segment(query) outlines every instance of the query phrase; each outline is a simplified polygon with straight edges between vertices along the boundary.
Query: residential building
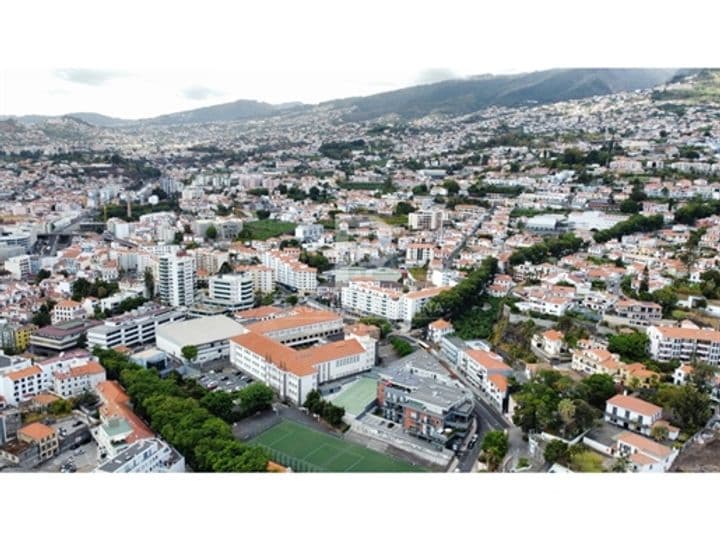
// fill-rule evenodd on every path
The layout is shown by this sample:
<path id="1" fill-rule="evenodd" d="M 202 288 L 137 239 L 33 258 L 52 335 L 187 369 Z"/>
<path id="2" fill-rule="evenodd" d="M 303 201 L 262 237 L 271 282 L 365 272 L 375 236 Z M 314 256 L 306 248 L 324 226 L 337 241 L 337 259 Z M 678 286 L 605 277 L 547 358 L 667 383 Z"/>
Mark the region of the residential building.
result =
<path id="1" fill-rule="evenodd" d="M 508 388 L 507 377 L 512 374 L 512 368 L 503 362 L 500 356 L 489 351 L 467 348 L 460 354 L 460 369 L 472 384 L 485 393 L 496 408 L 504 413 L 507 409 L 507 392 Z"/>
<path id="2" fill-rule="evenodd" d="M 720 331 L 708 329 L 702 329 L 659 326 L 649 326 L 646 331 L 649 341 L 649 352 L 653 359 L 660 361 L 680 360 L 685 361 L 701 361 L 717 366 L 720 362 Z"/>
<path id="3" fill-rule="evenodd" d="M 616 450 L 617 448 L 617 455 L 627 459 L 629 463 L 629 469 L 633 472 L 668 472 L 679 452 L 678 448 L 672 448 L 640 435 L 636 433 L 628 432 L 623 432 L 617 439 Z"/>
<path id="4" fill-rule="evenodd" d="M 321 239 L 324 232 L 324 226 L 321 224 L 301 224 L 296 227 L 295 232 L 295 238 L 301 242 L 301 243 L 316 242 Z"/>
<path id="5" fill-rule="evenodd" d="M 540 334 L 534 334 L 532 341 L 532 345 L 542 351 L 546 355 L 551 358 L 558 358 L 563 350 L 564 348 L 564 334 L 559 331 L 550 329 Z"/>
<path id="6" fill-rule="evenodd" d="M 17 440 L 38 447 L 38 464 L 46 461 L 51 458 L 58 452 L 59 442 L 56 431 L 51 427 L 39 422 L 35 422 L 24 426 L 17 431 Z"/>
<path id="7" fill-rule="evenodd" d="M 408 224 L 411 230 L 436 230 L 442 225 L 443 219 L 443 212 L 439 210 L 421 210 L 408 214 Z"/>
<path id="8" fill-rule="evenodd" d="M 51 312 L 51 320 L 52 324 L 56 324 L 67 321 L 86 318 L 87 314 L 85 309 L 81 303 L 70 300 L 60 300 L 53 308 Z"/>
<path id="9" fill-rule="evenodd" d="M 629 430 L 638 432 L 650 436 L 653 425 L 662 417 L 662 408 L 635 397 L 627 395 L 619 394 L 606 401 L 605 418 L 606 421 Z"/>
<path id="10" fill-rule="evenodd" d="M 158 272 L 159 292 L 162 303 L 172 307 L 185 306 L 189 306 L 193 304 L 195 300 L 196 274 L 195 258 L 191 256 L 163 255 L 159 259 L 159 268 Z"/>
<path id="11" fill-rule="evenodd" d="M 96 467 L 95 472 L 114 473 L 147 473 L 170 472 L 185 472 L 185 460 L 183 456 L 163 440 L 155 437 L 137 440 L 120 451 L 114 456 L 101 463 Z"/>
<path id="12" fill-rule="evenodd" d="M 130 398 L 116 381 L 106 381 L 97 385 L 96 390 L 102 402 L 100 413 L 101 424 L 92 430 L 92 435 L 98 445 L 99 456 L 111 459 L 115 457 L 126 448 L 138 440 L 154 438 L 154 434 L 134 412 L 130 403 Z"/>
<path id="13" fill-rule="evenodd" d="M 4 264 L 4 269 L 9 272 L 14 279 L 21 280 L 27 280 L 31 274 L 31 261 L 29 255 L 18 255 L 7 259 Z"/>
<path id="14" fill-rule="evenodd" d="M 272 270 L 273 280 L 289 288 L 301 293 L 314 293 L 317 289 L 317 270 L 301 262 L 289 252 L 282 252 L 278 250 L 272 250 L 262 253 L 261 259 L 263 264 Z"/>
<path id="15" fill-rule="evenodd" d="M 614 309 L 617 315 L 625 320 L 630 324 L 638 326 L 646 326 L 655 324 L 661 320 L 662 316 L 662 306 L 653 302 L 638 301 L 633 299 L 622 299 L 614 304 Z"/>
<path id="16" fill-rule="evenodd" d="M 208 296 L 202 301 L 212 306 L 216 306 L 230 312 L 252 308 L 255 299 L 254 294 L 254 281 L 253 276 L 243 273 L 237 274 L 227 274 L 220 276 L 214 276 L 210 278 Z"/>
<path id="17" fill-rule="evenodd" d="M 472 425 L 473 411 L 474 406 L 472 394 L 461 387 L 423 376 L 416 370 L 412 370 L 412 363 L 404 363 L 382 371 L 377 386 L 377 401 L 384 418 L 401 426 L 404 432 L 443 447 L 454 440 L 462 440 Z"/>
<path id="18" fill-rule="evenodd" d="M 445 336 L 453 333 L 454 329 L 451 323 L 443 319 L 439 319 L 434 321 L 428 325 L 428 339 L 434 343 L 440 343 L 441 339 Z"/>

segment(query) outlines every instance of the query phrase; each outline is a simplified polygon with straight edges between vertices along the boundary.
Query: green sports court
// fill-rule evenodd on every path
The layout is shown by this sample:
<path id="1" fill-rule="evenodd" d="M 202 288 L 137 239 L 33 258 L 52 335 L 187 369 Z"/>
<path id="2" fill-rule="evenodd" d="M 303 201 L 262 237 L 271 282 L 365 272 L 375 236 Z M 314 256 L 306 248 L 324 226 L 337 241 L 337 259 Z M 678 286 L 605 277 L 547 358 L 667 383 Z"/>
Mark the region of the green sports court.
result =
<path id="1" fill-rule="evenodd" d="M 376 399 L 377 391 L 377 379 L 373 379 L 368 377 L 360 377 L 358 380 L 349 385 L 336 395 L 330 398 L 331 403 L 344 408 L 346 412 L 353 416 L 357 416 L 361 413 Z"/>
<path id="2" fill-rule="evenodd" d="M 323 433 L 318 432 L 294 422 L 284 420 L 249 441 L 267 449 L 273 460 L 298 472 L 421 472 L 423 469 L 403 461 Z"/>

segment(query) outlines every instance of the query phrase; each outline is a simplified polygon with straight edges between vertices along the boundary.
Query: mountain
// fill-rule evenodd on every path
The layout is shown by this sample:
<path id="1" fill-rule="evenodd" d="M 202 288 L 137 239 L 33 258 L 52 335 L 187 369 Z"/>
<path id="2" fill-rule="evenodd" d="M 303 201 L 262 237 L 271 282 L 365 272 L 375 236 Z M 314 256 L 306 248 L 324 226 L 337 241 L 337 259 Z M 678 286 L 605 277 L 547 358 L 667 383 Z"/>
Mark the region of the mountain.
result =
<path id="1" fill-rule="evenodd" d="M 308 106 L 298 103 L 292 103 L 277 105 L 251 100 L 238 100 L 233 102 L 168 114 L 139 121 L 148 124 L 165 124 L 163 125 L 198 123 L 221 122 L 266 118 L 292 110 L 299 110 Z"/>
<path id="2" fill-rule="evenodd" d="M 518 106 L 530 104 L 541 104 L 654 87 L 670 80 L 677 70 L 673 69 L 557 69 L 512 75 L 486 76 L 450 80 L 362 97 L 350 98 L 327 102 L 323 105 L 348 109 L 345 118 L 349 120 L 367 120 L 394 113 L 406 118 L 420 117 L 431 113 L 466 114 L 490 106 Z"/>
<path id="3" fill-rule="evenodd" d="M 18 117 L 0 117 L 0 121 L 11 119 L 24 126 L 38 126 L 57 119 L 74 119 L 94 127 L 116 127 L 142 125 L 176 125 L 260 119 L 291 113 L 333 109 L 342 112 L 344 118 L 351 121 L 368 120 L 391 114 L 410 119 L 436 113 L 455 115 L 467 114 L 491 106 L 518 106 L 549 103 L 654 87 L 669 82 L 676 74 L 692 72 L 691 70 L 661 69 L 556 69 L 513 75 L 493 75 L 485 74 L 406 88 L 363 97 L 354 97 L 329 101 L 316 106 L 293 102 L 276 105 L 252 100 L 242 100 L 138 120 L 125 120 L 94 113 L 82 112 L 59 116 L 46 116 L 30 115 Z"/>

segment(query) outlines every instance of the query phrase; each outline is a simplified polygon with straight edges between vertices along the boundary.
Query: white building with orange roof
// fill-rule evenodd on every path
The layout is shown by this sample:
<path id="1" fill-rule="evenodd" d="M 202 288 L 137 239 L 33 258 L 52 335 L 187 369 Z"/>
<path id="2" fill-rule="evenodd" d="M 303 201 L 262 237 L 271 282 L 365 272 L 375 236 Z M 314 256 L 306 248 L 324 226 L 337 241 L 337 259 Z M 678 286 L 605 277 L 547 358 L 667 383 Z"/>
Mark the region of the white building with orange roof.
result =
<path id="1" fill-rule="evenodd" d="M 59 301 L 54 307 L 51 313 L 51 318 L 52 324 L 57 324 L 66 321 L 77 319 L 85 319 L 87 314 L 85 309 L 81 303 L 69 299 Z"/>
<path id="2" fill-rule="evenodd" d="M 434 343 L 439 343 L 444 336 L 454 333 L 454 328 L 451 323 L 443 319 L 439 319 L 432 322 L 428 325 L 428 338 Z"/>
<path id="3" fill-rule="evenodd" d="M 101 424 L 92 429 L 91 433 L 98 444 L 100 454 L 112 458 L 133 443 L 139 440 L 153 438 L 155 433 L 135 414 L 130 403 L 130 398 L 117 381 L 104 381 L 97 385 L 96 390 L 102 402 L 100 413 Z"/>
<path id="4" fill-rule="evenodd" d="M 650 436 L 653 426 L 662 416 L 662 408 L 653 404 L 633 396 L 621 394 L 618 394 L 606 401 L 605 420 L 608 422 L 629 430 L 638 432 Z"/>
<path id="5" fill-rule="evenodd" d="M 263 264 L 271 269 L 274 281 L 296 290 L 301 293 L 314 293 L 317 289 L 317 269 L 309 266 L 299 261 L 297 256 L 288 251 L 270 250 L 262 253 L 261 258 Z"/>
<path id="6" fill-rule="evenodd" d="M 694 369 L 692 365 L 688 363 L 684 363 L 675 369 L 673 373 L 673 383 L 677 385 L 685 385 L 689 381 Z"/>
<path id="7" fill-rule="evenodd" d="M 512 368 L 503 362 L 502 357 L 489 351 L 468 348 L 461 352 L 458 364 L 460 370 L 472 384 L 485 393 L 499 410 L 504 412 L 508 386 L 506 378 L 512 374 Z"/>
<path id="8" fill-rule="evenodd" d="M 59 444 L 57 433 L 54 428 L 38 422 L 35 422 L 24 426 L 18 430 L 17 437 L 19 441 L 34 445 L 38 447 L 37 463 L 41 463 L 53 457 L 58 452 Z"/>
<path id="9" fill-rule="evenodd" d="M 685 361 L 700 361 L 715 365 L 720 364 L 720 331 L 709 329 L 656 326 L 650 326 L 645 330 L 649 340 L 649 352 L 653 359 L 661 361 L 669 361 L 675 359 Z"/>
<path id="10" fill-rule="evenodd" d="M 605 347 L 594 347 L 590 348 L 577 348 L 573 350 L 571 365 L 571 369 L 588 375 L 597 374 L 607 374 L 614 377 L 619 373 L 622 363 L 618 354 L 611 353 Z"/>
<path id="11" fill-rule="evenodd" d="M 281 343 L 291 346 L 301 345 L 327 339 L 327 338 L 341 334 L 344 327 L 343 317 L 335 312 L 317 309 L 305 306 L 298 306 L 275 314 L 271 317 L 266 319 L 244 324 L 247 330 L 264 335 Z"/>
<path id="12" fill-rule="evenodd" d="M 27 367 L 10 372 L 0 376 L 0 394 L 9 405 L 17 405 L 21 402 L 26 400 L 43 391 L 46 385 L 46 380 L 42 369 L 36 365 Z"/>
<path id="13" fill-rule="evenodd" d="M 636 433 L 628 432 L 623 432 L 617 437 L 616 450 L 616 455 L 626 458 L 629 463 L 629 469 L 633 472 L 668 472 L 679 452 L 679 449 L 666 446 Z"/>
<path id="14" fill-rule="evenodd" d="M 532 345 L 539 349 L 551 358 L 558 358 L 564 349 L 564 334 L 560 331 L 551 329 L 542 333 L 534 335 L 532 339 Z"/>
<path id="15" fill-rule="evenodd" d="M 230 360 L 234 366 L 277 391 L 281 399 L 287 399 L 297 405 L 303 404 L 309 392 L 317 388 L 319 384 L 365 371 L 371 369 L 375 363 L 374 347 L 364 346 L 359 338 L 329 343 L 298 351 L 254 331 L 230 338 Z"/>

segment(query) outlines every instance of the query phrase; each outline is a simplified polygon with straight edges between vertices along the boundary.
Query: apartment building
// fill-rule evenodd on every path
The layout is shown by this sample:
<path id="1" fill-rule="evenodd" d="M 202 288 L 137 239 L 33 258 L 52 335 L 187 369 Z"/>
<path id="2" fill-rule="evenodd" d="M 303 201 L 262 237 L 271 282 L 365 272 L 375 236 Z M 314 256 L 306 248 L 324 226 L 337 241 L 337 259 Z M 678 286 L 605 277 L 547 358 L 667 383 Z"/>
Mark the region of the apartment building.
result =
<path id="1" fill-rule="evenodd" d="M 339 314 L 329 311 L 321 310 L 303 306 L 298 306 L 275 314 L 271 317 L 244 325 L 248 330 L 263 335 L 288 346 L 297 346 L 315 342 L 342 334 L 344 326 L 343 317 Z"/>
<path id="2" fill-rule="evenodd" d="M 87 314 L 82 304 L 71 300 L 60 300 L 54 307 L 51 312 L 51 320 L 52 324 L 57 324 L 65 321 L 86 318 Z"/>
<path id="3" fill-rule="evenodd" d="M 235 265 L 235 271 L 244 273 L 251 276 L 253 280 L 253 288 L 256 293 L 268 294 L 275 290 L 275 283 L 272 270 L 268 267 L 263 265 Z"/>
<path id="4" fill-rule="evenodd" d="M 185 460 L 183 456 L 163 440 L 156 438 L 139 439 L 127 446 L 113 457 L 106 460 L 98 465 L 94 472 L 113 473 L 148 473 L 185 472 Z"/>
<path id="5" fill-rule="evenodd" d="M 154 438 L 154 434 L 134 412 L 130 403 L 130 398 L 116 381 L 106 381 L 97 385 L 96 390 L 102 402 L 100 410 L 100 425 L 92 429 L 91 433 L 98 445 L 99 454 L 112 459 L 130 445 L 139 440 Z"/>
<path id="6" fill-rule="evenodd" d="M 426 243 L 409 243 L 406 249 L 405 261 L 407 266 L 422 266 L 432 260 L 435 247 L 434 245 Z"/>
<path id="7" fill-rule="evenodd" d="M 551 358 L 555 358 L 559 357 L 564 348 L 564 334 L 559 331 L 551 329 L 539 334 L 535 334 L 532 339 L 532 345 L 539 349 L 549 357 Z"/>
<path id="8" fill-rule="evenodd" d="M 720 331 L 708 329 L 656 326 L 650 326 L 645 330 L 649 340 L 649 352 L 653 359 L 660 361 L 669 361 L 674 359 L 684 361 L 702 361 L 717 366 L 720 362 Z"/>
<path id="9" fill-rule="evenodd" d="M 255 299 L 254 292 L 255 283 L 252 275 L 242 273 L 211 277 L 209 281 L 208 297 L 202 300 L 205 304 L 218 307 L 229 312 L 248 309 L 252 307 Z"/>
<path id="10" fill-rule="evenodd" d="M 52 392 L 64 398 L 76 397 L 86 391 L 93 390 L 98 383 L 105 380 L 105 371 L 100 364 L 93 360 L 91 355 L 85 351 L 80 350 L 68 353 L 62 353 L 57 356 L 43 360 L 29 366 L 18 364 L 18 368 L 0 375 L 0 395 L 7 403 L 14 405 L 45 392 Z"/>
<path id="11" fill-rule="evenodd" d="M 324 226 L 321 224 L 301 224 L 296 227 L 295 232 L 295 238 L 302 243 L 311 242 L 316 242 L 320 240 L 324 232 Z"/>
<path id="12" fill-rule="evenodd" d="M 261 258 L 263 264 L 271 269 L 274 281 L 301 293 L 314 293 L 317 289 L 317 270 L 299 261 L 297 257 L 288 252 L 284 252 L 277 250 L 272 250 L 262 253 Z"/>
<path id="13" fill-rule="evenodd" d="M 658 304 L 651 302 L 640 301 L 632 299 L 622 299 L 615 303 L 613 308 L 617 315 L 626 320 L 628 324 L 639 326 L 646 326 L 655 324 L 661 320 L 662 316 L 662 307 Z"/>
<path id="14" fill-rule="evenodd" d="M 377 401 L 384 418 L 401 426 L 404 432 L 443 447 L 454 440 L 462 440 L 471 427 L 473 414 L 473 401 L 472 394 L 463 388 L 428 377 L 421 376 L 417 370 L 412 370 L 411 364 L 404 364 L 381 371 L 377 386 Z"/>
<path id="15" fill-rule="evenodd" d="M 619 394 L 606 401 L 605 420 L 608 422 L 629 430 L 638 432 L 648 436 L 651 434 L 652 427 L 657 421 L 661 420 L 662 412 L 662 408 L 638 398 L 627 395 Z"/>
<path id="16" fill-rule="evenodd" d="M 27 280 L 32 273 L 30 256 L 26 255 L 18 255 L 7 259 L 4 263 L 4 269 L 9 272 L 12 277 L 17 280 Z"/>
<path id="17" fill-rule="evenodd" d="M 450 287 L 433 287 L 407 293 L 403 293 L 393 288 L 381 287 L 379 282 L 362 280 L 354 280 L 341 289 L 341 301 L 343 308 L 356 312 L 377 315 L 390 320 L 402 320 L 409 323 L 413 318 L 431 299 Z"/>
<path id="18" fill-rule="evenodd" d="M 185 311 L 155 304 L 145 304 L 130 312 L 104 320 L 104 324 L 89 329 L 87 333 L 87 342 L 90 349 L 96 346 L 104 348 L 113 348 L 119 346 L 133 347 L 148 343 L 154 343 L 156 336 L 157 328 L 165 324 L 185 320 L 187 316 Z"/>
<path id="19" fill-rule="evenodd" d="M 46 461 L 58 453 L 59 445 L 59 441 L 56 431 L 51 427 L 39 422 L 35 422 L 24 426 L 17 431 L 17 440 L 37 447 L 38 464 Z"/>
<path id="20" fill-rule="evenodd" d="M 158 277 L 158 281 L 160 298 L 163 304 L 174 307 L 183 306 L 189 306 L 193 304 L 195 300 L 195 292 L 197 275 L 196 270 L 196 259 L 191 256 L 163 255 L 159 258 Z"/>
<path id="21" fill-rule="evenodd" d="M 440 210 L 421 210 L 408 214 L 408 224 L 411 230 L 436 230 L 442 225 L 443 219 L 443 212 Z"/>
<path id="22" fill-rule="evenodd" d="M 504 413 L 507 409 L 507 392 L 508 388 L 507 377 L 512 374 L 512 368 L 503 362 L 500 356 L 489 351 L 467 348 L 460 353 L 459 368 L 472 384 L 486 394 L 496 408 Z"/>
<path id="23" fill-rule="evenodd" d="M 589 375 L 596 374 L 606 374 L 615 377 L 619 373 L 621 366 L 620 358 L 618 354 L 610 353 L 607 349 L 598 347 L 592 348 L 578 348 L 573 351 L 571 364 L 571 368 L 575 371 Z"/>
<path id="24" fill-rule="evenodd" d="M 279 395 L 281 399 L 286 399 L 297 405 L 303 405 L 309 392 L 317 388 L 319 384 L 355 374 L 371 369 L 374 364 L 374 343 L 357 338 L 329 343 L 298 351 L 256 332 L 248 332 L 230 339 L 230 360 L 233 365 L 257 380 L 273 388 Z"/>

